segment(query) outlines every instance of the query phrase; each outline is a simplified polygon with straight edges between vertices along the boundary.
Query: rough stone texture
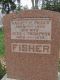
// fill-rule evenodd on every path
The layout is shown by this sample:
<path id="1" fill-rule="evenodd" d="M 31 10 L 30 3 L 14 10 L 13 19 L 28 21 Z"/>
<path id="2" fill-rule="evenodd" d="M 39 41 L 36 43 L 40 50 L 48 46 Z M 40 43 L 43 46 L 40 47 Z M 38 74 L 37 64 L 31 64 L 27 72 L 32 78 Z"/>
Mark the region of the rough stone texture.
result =
<path id="1" fill-rule="evenodd" d="M 56 12 L 41 10 L 42 11 L 38 10 L 31 10 L 27 11 L 22 11 L 18 13 L 13 13 L 8 15 L 4 17 L 4 27 L 5 39 L 6 55 L 7 71 L 7 73 L 8 77 L 17 79 L 21 80 L 19 79 L 24 80 L 58 80 L 58 61 L 59 49 L 58 51 L 59 47 L 59 42 L 60 36 L 59 38 L 60 30 L 60 14 Z M 32 41 L 20 40 L 11 40 L 11 32 L 10 21 L 17 18 L 39 18 L 41 17 L 50 17 L 52 20 L 52 39 L 49 41 L 45 40 L 47 41 L 45 41 L 40 40 L 42 41 L 35 40 L 37 41 L 30 40 Z M 22 53 L 24 54 L 18 53 L 12 53 L 11 50 L 11 43 L 15 43 L 13 42 L 18 43 L 34 43 L 43 44 L 50 43 L 51 45 L 51 54 L 32 54 Z"/>

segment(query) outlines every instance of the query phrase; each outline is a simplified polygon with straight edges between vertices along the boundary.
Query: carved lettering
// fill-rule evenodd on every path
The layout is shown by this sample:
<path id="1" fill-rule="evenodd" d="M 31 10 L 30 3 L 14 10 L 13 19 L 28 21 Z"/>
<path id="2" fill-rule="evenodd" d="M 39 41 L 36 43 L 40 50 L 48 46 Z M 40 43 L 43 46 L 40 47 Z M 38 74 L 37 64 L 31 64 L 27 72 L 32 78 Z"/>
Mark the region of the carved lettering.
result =
<path id="1" fill-rule="evenodd" d="M 49 49 L 51 49 L 51 45 L 49 44 L 38 44 L 26 43 L 13 43 L 11 44 L 12 52 L 17 52 L 21 53 L 19 52 L 24 53 L 33 53 L 46 54 L 50 54 L 51 50 Z"/>

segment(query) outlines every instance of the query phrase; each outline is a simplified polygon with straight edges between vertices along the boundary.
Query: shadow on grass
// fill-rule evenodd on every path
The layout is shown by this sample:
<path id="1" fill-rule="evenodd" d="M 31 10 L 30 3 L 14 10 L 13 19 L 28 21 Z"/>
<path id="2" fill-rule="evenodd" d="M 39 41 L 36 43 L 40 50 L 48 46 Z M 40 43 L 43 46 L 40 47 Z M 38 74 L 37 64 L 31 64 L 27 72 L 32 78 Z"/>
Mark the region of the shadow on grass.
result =
<path id="1" fill-rule="evenodd" d="M 3 67 L 0 61 L 0 63 L 0 80 L 1 80 L 6 73 L 6 70 L 4 65 Z"/>

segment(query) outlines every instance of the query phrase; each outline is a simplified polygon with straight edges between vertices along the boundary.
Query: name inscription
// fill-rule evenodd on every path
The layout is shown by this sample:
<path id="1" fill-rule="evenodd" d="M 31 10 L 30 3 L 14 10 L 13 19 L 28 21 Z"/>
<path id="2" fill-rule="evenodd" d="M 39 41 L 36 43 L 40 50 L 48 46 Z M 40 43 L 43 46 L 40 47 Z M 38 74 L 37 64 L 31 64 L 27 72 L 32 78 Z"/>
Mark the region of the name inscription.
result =
<path id="1" fill-rule="evenodd" d="M 51 22 L 50 18 L 24 18 L 22 19 L 15 19 L 11 21 L 11 39 L 15 39 L 28 40 L 51 40 Z"/>
<path id="2" fill-rule="evenodd" d="M 49 44 L 38 44 L 26 43 L 11 43 L 11 49 L 13 53 L 33 53 L 46 54 L 50 54 L 51 50 L 51 45 Z"/>

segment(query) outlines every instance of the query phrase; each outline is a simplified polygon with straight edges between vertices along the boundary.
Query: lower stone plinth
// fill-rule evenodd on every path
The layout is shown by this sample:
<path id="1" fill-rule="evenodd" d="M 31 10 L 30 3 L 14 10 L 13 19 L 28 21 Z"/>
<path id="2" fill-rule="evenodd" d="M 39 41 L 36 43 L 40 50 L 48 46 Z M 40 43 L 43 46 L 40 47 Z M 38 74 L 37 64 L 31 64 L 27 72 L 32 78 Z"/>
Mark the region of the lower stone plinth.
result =
<path id="1" fill-rule="evenodd" d="M 15 79 L 7 78 L 7 74 L 0 80 L 17 80 Z"/>
<path id="2" fill-rule="evenodd" d="M 17 80 L 15 79 L 7 78 L 7 74 L 0 80 Z M 60 73 L 58 71 L 58 80 L 60 80 Z"/>

